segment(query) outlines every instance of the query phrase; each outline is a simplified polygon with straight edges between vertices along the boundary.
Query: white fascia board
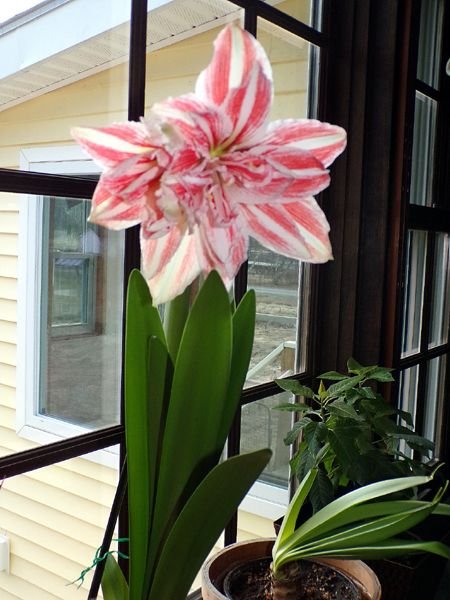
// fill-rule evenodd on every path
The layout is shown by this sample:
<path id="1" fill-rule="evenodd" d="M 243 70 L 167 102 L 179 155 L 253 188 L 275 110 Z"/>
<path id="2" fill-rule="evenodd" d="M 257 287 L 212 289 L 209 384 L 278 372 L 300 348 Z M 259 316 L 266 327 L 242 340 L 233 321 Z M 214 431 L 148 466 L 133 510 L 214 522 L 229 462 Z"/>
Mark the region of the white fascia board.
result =
<path id="1" fill-rule="evenodd" d="M 130 17 L 130 0 L 69 0 L 60 4 L 56 4 L 55 8 L 46 12 L 36 10 L 36 17 L 31 11 L 26 20 L 18 18 L 16 28 L 13 20 L 9 21 L 5 32 L 0 34 L 0 79 L 5 78 L 85 41 L 129 21 Z M 151 11 L 171 3 L 175 0 L 150 0 Z"/>

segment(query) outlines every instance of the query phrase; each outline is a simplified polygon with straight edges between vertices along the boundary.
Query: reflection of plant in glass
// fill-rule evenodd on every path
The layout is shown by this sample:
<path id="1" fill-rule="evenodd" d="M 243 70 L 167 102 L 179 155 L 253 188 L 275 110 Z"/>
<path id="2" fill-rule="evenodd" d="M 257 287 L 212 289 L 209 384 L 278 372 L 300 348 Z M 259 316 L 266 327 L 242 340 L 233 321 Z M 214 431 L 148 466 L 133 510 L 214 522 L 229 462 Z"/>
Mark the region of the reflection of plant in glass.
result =
<path id="1" fill-rule="evenodd" d="M 393 381 L 390 369 L 376 366 L 364 367 L 351 358 L 348 362 L 348 374 L 329 372 L 320 375 L 319 379 L 337 382 L 326 388 L 322 380 L 317 393 L 294 380 L 277 380 L 278 386 L 308 400 L 310 404 L 286 404 L 278 406 L 277 410 L 286 410 L 298 413 L 299 417 L 284 441 L 289 445 L 296 443 L 300 435 L 301 440 L 291 463 L 293 471 L 300 481 L 310 469 L 317 466 L 317 476 L 312 485 L 309 497 L 314 510 L 319 510 L 345 489 L 403 475 L 424 474 L 427 469 L 421 461 L 412 459 L 398 448 L 401 441 L 416 452 L 423 453 L 433 449 L 433 444 L 413 431 L 411 414 L 392 407 L 371 386 L 369 382 L 381 383 Z M 403 419 L 409 427 L 397 424 L 398 418 Z"/>
<path id="2" fill-rule="evenodd" d="M 212 62 L 198 77 L 195 93 L 171 99 L 154 106 L 147 121 L 117 124 L 100 129 L 76 129 L 73 136 L 105 168 L 92 200 L 91 221 L 117 230 L 141 223 L 142 269 L 150 291 L 138 273 L 130 277 L 127 309 L 125 363 L 125 424 L 127 448 L 130 529 L 130 579 L 129 588 L 113 559 L 109 557 L 104 587 L 105 598 L 140 600 L 176 600 L 185 598 L 196 572 L 242 497 L 270 459 L 270 451 L 260 451 L 217 464 L 237 406 L 250 359 L 255 319 L 255 297 L 250 291 L 233 311 L 223 282 L 229 287 L 241 264 L 246 260 L 250 235 L 271 249 L 297 259 L 321 263 L 331 258 L 328 222 L 312 196 L 329 185 L 328 166 L 345 148 L 345 132 L 339 127 L 310 120 L 267 122 L 273 95 L 270 65 L 261 46 L 249 33 L 230 25 L 218 35 Z M 190 285 L 199 275 L 208 275 L 191 308 Z M 154 305 L 172 300 L 164 326 Z"/>

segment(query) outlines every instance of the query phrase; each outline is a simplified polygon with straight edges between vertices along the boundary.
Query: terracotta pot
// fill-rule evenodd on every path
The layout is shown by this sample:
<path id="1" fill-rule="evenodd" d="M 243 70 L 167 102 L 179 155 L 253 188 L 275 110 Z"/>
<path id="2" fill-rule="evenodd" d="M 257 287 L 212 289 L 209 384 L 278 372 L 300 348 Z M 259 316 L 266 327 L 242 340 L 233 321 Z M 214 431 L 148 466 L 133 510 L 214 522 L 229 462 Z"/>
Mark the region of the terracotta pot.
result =
<path id="1" fill-rule="evenodd" d="M 238 565 L 249 561 L 270 556 L 274 539 L 262 539 L 236 543 L 220 551 L 206 562 L 202 569 L 202 600 L 227 600 L 226 596 L 220 591 L 224 579 L 228 572 Z M 364 600 L 379 600 L 381 596 L 381 587 L 375 574 L 363 561 L 321 558 L 318 562 L 330 566 L 353 580 L 363 593 Z"/>

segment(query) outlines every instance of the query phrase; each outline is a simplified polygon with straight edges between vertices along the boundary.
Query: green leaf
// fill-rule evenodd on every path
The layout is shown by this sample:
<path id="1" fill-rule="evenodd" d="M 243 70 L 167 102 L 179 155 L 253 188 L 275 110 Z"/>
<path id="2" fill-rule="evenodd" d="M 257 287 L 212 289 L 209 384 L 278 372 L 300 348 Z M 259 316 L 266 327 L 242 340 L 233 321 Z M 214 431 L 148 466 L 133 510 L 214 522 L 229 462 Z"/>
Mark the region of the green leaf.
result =
<path id="1" fill-rule="evenodd" d="M 168 359 L 162 323 L 157 309 L 153 307 L 147 283 L 139 271 L 131 272 L 128 286 L 125 343 L 125 414 L 130 512 L 130 557 L 132 557 L 130 573 L 130 586 L 137 594 L 131 598 L 139 598 L 144 577 L 148 548 L 148 533 L 150 529 L 151 513 L 156 485 L 156 462 L 160 440 L 159 433 L 163 431 L 162 416 L 165 412 L 164 406 L 166 399 L 163 389 L 166 383 L 166 376 L 171 369 Z M 155 370 L 151 377 L 148 363 L 150 348 L 154 349 L 152 361 L 155 360 Z"/>
<path id="2" fill-rule="evenodd" d="M 418 476 L 414 477 L 403 477 L 374 483 L 357 489 L 336 499 L 314 515 L 297 529 L 288 543 L 292 546 L 300 541 L 305 542 L 316 537 L 325 535 L 339 525 L 342 521 L 342 513 L 349 510 L 353 507 L 378 498 L 428 483 L 433 478 L 424 476 Z"/>
<path id="3" fill-rule="evenodd" d="M 232 316 L 232 354 L 228 390 L 226 400 L 223 405 L 217 442 L 217 451 L 221 452 L 224 445 L 239 404 L 243 387 L 245 382 L 252 353 L 256 315 L 256 299 L 254 290 L 249 290 L 244 296 L 237 307 Z"/>
<path id="4" fill-rule="evenodd" d="M 277 385 L 286 391 L 290 392 L 295 395 L 305 397 L 310 399 L 314 398 L 314 392 L 308 387 L 303 385 L 296 380 L 290 379 L 276 379 L 275 381 Z"/>
<path id="5" fill-rule="evenodd" d="M 351 419 L 355 421 L 360 421 L 365 419 L 359 415 L 353 407 L 352 405 L 348 404 L 345 400 L 341 399 L 337 399 L 337 400 L 329 404 L 328 407 L 329 412 L 338 416 L 339 417 L 347 419 Z"/>
<path id="6" fill-rule="evenodd" d="M 304 417 L 295 422 L 292 428 L 288 433 L 284 439 L 285 445 L 290 445 L 294 443 L 297 439 L 301 431 L 308 425 L 312 422 L 310 418 Z"/>
<path id="7" fill-rule="evenodd" d="M 334 492 L 332 484 L 328 476 L 322 468 L 318 469 L 317 476 L 311 488 L 309 495 L 310 500 L 313 507 L 313 511 L 316 512 L 321 509 L 332 501 L 334 497 Z"/>
<path id="8" fill-rule="evenodd" d="M 427 439 L 423 437 L 416 434 L 410 433 L 407 434 L 403 433 L 391 433 L 389 436 L 395 439 L 403 439 L 411 448 L 421 450 L 434 450 L 434 443 Z"/>
<path id="9" fill-rule="evenodd" d="M 287 511 L 280 527 L 280 529 L 272 550 L 272 555 L 275 560 L 280 548 L 285 545 L 285 541 L 291 537 L 295 530 L 295 527 L 298 515 L 307 497 L 317 475 L 317 469 L 311 469 L 306 476 L 302 479 L 289 505 L 288 511 Z"/>
<path id="10" fill-rule="evenodd" d="M 347 375 L 345 375 L 335 371 L 328 371 L 318 376 L 318 379 L 329 380 L 333 380 L 337 381 L 347 379 Z"/>
<path id="11" fill-rule="evenodd" d="M 359 384 L 365 377 L 358 375 L 357 376 L 348 378 L 330 386 L 327 390 L 328 396 L 338 396 L 344 392 L 353 388 Z"/>
<path id="12" fill-rule="evenodd" d="M 166 333 L 167 347 L 173 362 L 175 362 L 179 346 L 187 318 L 188 318 L 192 292 L 192 285 L 186 287 L 183 293 L 178 296 L 165 306 L 164 319 L 164 328 Z"/>
<path id="13" fill-rule="evenodd" d="M 128 600 L 129 596 L 128 585 L 122 572 L 116 560 L 109 554 L 106 559 L 105 570 L 102 579 L 101 584 L 104 600 Z"/>
<path id="14" fill-rule="evenodd" d="M 172 528 L 162 549 L 150 594 L 141 600 L 172 600 L 186 597 L 197 573 L 217 539 L 251 486 L 268 463 L 272 452 L 267 449 L 234 457 L 220 464 L 210 471 L 190 497 Z"/>
<path id="15" fill-rule="evenodd" d="M 355 358 L 350 357 L 347 362 L 347 368 L 349 373 L 353 373 L 357 375 L 359 375 L 363 373 L 367 368 L 368 367 L 364 367 L 354 359 Z"/>
<path id="16" fill-rule="evenodd" d="M 273 407 L 273 410 L 283 411 L 290 412 L 298 412 L 302 413 L 305 412 L 310 411 L 315 414 L 320 414 L 316 411 L 313 411 L 310 406 L 302 403 L 284 403 Z"/>
<path id="17" fill-rule="evenodd" d="M 305 441 L 307 442 L 309 451 L 312 455 L 316 455 L 319 451 L 323 445 L 326 439 L 327 431 L 326 425 L 320 422 L 312 421 L 306 425 L 303 432 Z"/>
<path id="18" fill-rule="evenodd" d="M 217 462 L 219 457 L 218 440 L 222 432 L 222 421 L 230 378 L 232 339 L 231 311 L 227 292 L 218 274 L 213 271 L 205 281 L 191 309 L 180 344 L 174 371 L 171 393 L 162 448 L 157 493 L 150 545 L 150 562 L 158 558 L 160 542 L 166 538 L 180 508 L 208 472 Z"/>
<path id="19" fill-rule="evenodd" d="M 372 379 L 379 382 L 392 382 L 395 380 L 394 379 L 391 373 L 392 369 L 388 369 L 383 367 L 378 367 L 371 373 L 370 378 Z"/>
<path id="20" fill-rule="evenodd" d="M 428 552 L 450 559 L 450 549 L 444 544 L 440 542 L 418 542 L 394 538 L 384 542 L 379 542 L 375 545 L 356 546 L 351 548 L 334 549 L 332 556 L 336 558 L 374 560 L 375 559 L 394 557 L 412 553 L 423 552 Z M 325 550 L 314 552 L 315 551 L 308 552 L 308 557 L 330 556 L 329 551 Z M 289 560 L 297 560 L 306 556 L 300 552 L 292 552 L 289 556 Z"/>

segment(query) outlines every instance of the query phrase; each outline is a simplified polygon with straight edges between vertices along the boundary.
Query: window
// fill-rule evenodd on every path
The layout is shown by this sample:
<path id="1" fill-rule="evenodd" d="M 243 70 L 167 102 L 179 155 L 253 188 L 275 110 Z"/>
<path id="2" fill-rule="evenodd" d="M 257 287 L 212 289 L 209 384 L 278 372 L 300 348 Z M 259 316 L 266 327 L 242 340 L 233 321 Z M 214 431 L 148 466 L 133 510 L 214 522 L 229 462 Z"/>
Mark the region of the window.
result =
<path id="1" fill-rule="evenodd" d="M 406 233 L 403 274 L 404 290 L 402 299 L 403 316 L 400 334 L 402 343 L 397 364 L 402 371 L 399 394 L 400 404 L 414 415 L 417 430 L 436 443 L 436 454 L 443 459 L 448 451 L 445 438 L 448 427 L 448 411 L 446 403 L 449 376 L 448 371 L 450 295 L 450 273 L 448 199 L 448 191 L 443 185 L 448 172 L 448 154 L 445 138 L 449 123 L 448 98 L 448 83 L 444 64 L 448 57 L 445 51 L 444 41 L 448 35 L 448 7 L 440 0 L 422 2 L 417 14 L 418 43 L 416 76 L 411 82 L 411 97 L 414 93 L 411 114 L 413 125 L 411 167 L 407 190 Z"/>
<path id="2" fill-rule="evenodd" d="M 123 234 L 104 230 L 87 222 L 90 206 L 89 199 L 42 195 L 23 198 L 20 212 L 22 237 L 20 245 L 21 280 L 27 291 L 19 296 L 19 307 L 24 317 L 18 345 L 20 378 L 25 384 L 18 389 L 17 429 L 20 435 L 41 442 L 119 423 L 122 290 Z M 82 174 L 95 174 L 96 167 L 75 147 L 36 149 L 22 153 L 22 166 L 35 171 Z"/>
<path id="3" fill-rule="evenodd" d="M 113 489 L 117 474 L 76 458 L 76 479 L 69 495 L 58 494 L 67 481 L 61 462 L 121 443 L 121 460 L 126 453 L 119 408 L 123 284 L 132 268 L 139 266 L 139 242 L 136 228 L 119 235 L 87 225 L 85 219 L 95 186 L 95 167 L 69 142 L 69 125 L 102 125 L 115 120 L 138 119 L 153 101 L 190 90 L 201 63 L 206 64 L 214 29 L 236 18 L 260 38 L 274 66 L 275 101 L 272 119 L 312 115 L 347 128 L 349 144 L 346 153 L 333 165 L 332 186 L 321 199 L 330 224 L 335 261 L 307 270 L 252 243 L 248 264 L 235 280 L 238 300 L 249 285 L 257 290 L 258 329 L 255 349 L 239 416 L 228 441 L 229 454 L 270 443 L 275 450 L 273 461 L 244 507 L 271 519 L 287 499 L 288 453 L 282 439 L 288 425 L 271 407 L 283 398 L 274 378 L 292 375 L 309 383 L 318 372 L 343 368 L 349 355 L 364 363 L 393 365 L 398 372 L 400 405 L 414 413 L 419 430 L 435 439 L 442 459 L 450 456 L 448 395 L 449 261 L 448 183 L 450 80 L 443 67 L 449 55 L 449 6 L 443 1 L 368 2 L 328 0 L 283 0 L 279 2 L 228 0 L 192 3 L 188 0 L 148 2 L 114 0 L 53 2 L 0 26 L 0 54 L 8 58 L 0 66 L 0 328 L 0 478 L 13 478 L 8 503 L 17 536 L 26 539 L 28 519 L 19 513 L 31 479 L 36 502 L 47 503 L 47 494 L 57 494 L 59 510 L 46 513 L 46 523 L 57 522 L 69 497 L 77 497 L 88 515 L 97 510 L 97 478 Z M 20 597 L 19 586 L 29 595 L 56 563 L 53 555 L 30 576 L 30 581 L 0 580 L 0 590 Z M 226 530 L 226 543 L 236 538 L 236 522 Z M 93 548 L 102 531 L 96 531 L 89 542 Z M 45 476 L 47 488 L 34 484 Z"/>

